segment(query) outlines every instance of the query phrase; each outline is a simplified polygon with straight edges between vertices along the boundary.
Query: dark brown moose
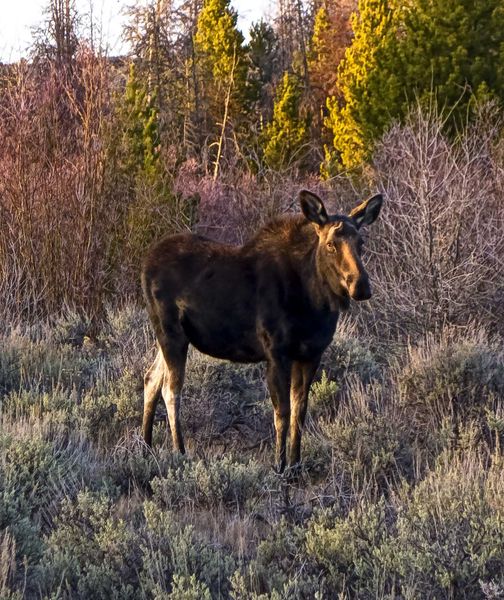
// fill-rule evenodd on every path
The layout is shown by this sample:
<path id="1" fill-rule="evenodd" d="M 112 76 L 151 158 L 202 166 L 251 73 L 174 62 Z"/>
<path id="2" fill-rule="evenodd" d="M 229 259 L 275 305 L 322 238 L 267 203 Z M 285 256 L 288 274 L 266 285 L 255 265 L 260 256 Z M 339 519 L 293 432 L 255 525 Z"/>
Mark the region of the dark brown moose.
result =
<path id="1" fill-rule="evenodd" d="M 144 262 L 142 281 L 148 311 L 159 345 L 157 357 L 145 376 L 143 434 L 146 444 L 151 445 L 155 408 L 160 395 L 164 398 L 174 446 L 181 454 L 185 451 L 179 417 L 179 406 L 189 344 L 214 357 L 245 363 L 267 361 L 267 381 L 273 404 L 278 468 L 282 472 L 287 464 L 286 441 L 290 426 L 289 467 L 299 464 L 302 429 L 306 415 L 309 390 L 323 352 L 333 338 L 340 310 L 348 308 L 350 300 L 368 300 L 371 296 L 370 282 L 361 260 L 362 241 L 358 229 L 374 222 L 380 211 L 383 196 L 375 195 L 352 210 L 348 216 L 328 215 L 321 199 L 310 191 L 300 191 L 299 198 L 303 215 L 283 215 L 260 229 L 250 241 L 240 247 L 225 245 L 191 233 L 167 236 L 152 247 Z"/>

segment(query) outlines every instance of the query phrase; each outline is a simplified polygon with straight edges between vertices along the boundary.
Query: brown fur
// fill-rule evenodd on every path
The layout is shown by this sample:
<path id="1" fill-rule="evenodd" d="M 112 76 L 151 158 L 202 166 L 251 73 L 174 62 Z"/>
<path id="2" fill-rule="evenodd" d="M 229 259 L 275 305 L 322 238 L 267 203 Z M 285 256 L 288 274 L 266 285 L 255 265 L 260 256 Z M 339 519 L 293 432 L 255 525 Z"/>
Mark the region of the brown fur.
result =
<path id="1" fill-rule="evenodd" d="M 370 297 L 369 281 L 361 261 L 359 226 L 373 222 L 380 210 L 381 198 L 377 196 L 362 204 L 348 216 L 336 215 L 328 217 L 321 199 L 305 190 L 299 194 L 304 215 L 281 217 L 262 228 L 255 237 L 242 247 L 224 245 L 193 234 L 183 234 L 167 237 L 152 247 L 145 260 L 142 275 L 142 283 L 148 311 L 161 350 L 145 378 L 143 433 L 146 444 L 151 443 L 155 407 L 160 394 L 164 396 L 175 449 L 184 452 L 178 409 L 189 342 L 206 354 L 238 362 L 267 362 L 267 378 L 274 408 L 277 460 L 281 472 L 286 464 L 286 439 L 290 427 L 289 465 L 293 466 L 300 461 L 301 434 L 306 414 L 309 389 L 323 352 L 333 338 L 340 309 L 348 307 L 350 296 L 358 300 Z"/>

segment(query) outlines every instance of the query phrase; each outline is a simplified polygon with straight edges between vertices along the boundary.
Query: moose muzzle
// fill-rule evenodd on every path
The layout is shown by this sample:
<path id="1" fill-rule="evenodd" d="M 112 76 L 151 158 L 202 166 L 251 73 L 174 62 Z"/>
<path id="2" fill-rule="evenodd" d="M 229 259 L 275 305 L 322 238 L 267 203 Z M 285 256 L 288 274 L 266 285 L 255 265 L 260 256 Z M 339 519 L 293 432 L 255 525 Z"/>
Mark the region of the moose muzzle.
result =
<path id="1" fill-rule="evenodd" d="M 353 300 L 360 301 L 366 300 L 370 299 L 372 295 L 371 288 L 367 274 L 361 274 L 358 276 L 351 275 L 346 278 L 346 283 L 349 295 Z"/>

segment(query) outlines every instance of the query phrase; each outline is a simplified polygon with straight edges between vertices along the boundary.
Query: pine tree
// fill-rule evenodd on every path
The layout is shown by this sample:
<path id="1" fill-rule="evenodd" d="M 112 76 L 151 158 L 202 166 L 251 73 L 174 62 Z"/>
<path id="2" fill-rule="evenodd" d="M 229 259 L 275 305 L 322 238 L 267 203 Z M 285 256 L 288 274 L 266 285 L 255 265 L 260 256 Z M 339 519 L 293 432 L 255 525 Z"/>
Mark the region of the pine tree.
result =
<path id="1" fill-rule="evenodd" d="M 327 123 L 334 135 L 333 148 L 326 148 L 326 171 L 330 173 L 339 165 L 354 167 L 360 164 L 369 156 L 375 142 L 382 134 L 392 119 L 404 119 L 412 103 L 416 102 L 445 111 L 448 127 L 457 131 L 471 116 L 471 107 L 480 99 L 494 98 L 504 103 L 504 5 L 501 0 L 411 0 L 405 5 L 397 0 L 359 0 L 359 13 L 353 18 L 354 40 L 338 70 L 338 78 L 343 100 L 333 97 L 328 100 L 329 115 Z"/>
<path id="2" fill-rule="evenodd" d="M 149 94 L 155 97 L 158 113 L 159 131 L 165 147 L 170 146 L 176 160 L 183 161 L 190 157 L 198 156 L 206 135 L 202 126 L 202 113 L 200 97 L 202 84 L 196 58 L 194 39 L 199 14 L 204 0 L 184 0 L 174 3 L 170 0 L 146 0 L 127 8 L 129 18 L 124 30 L 124 36 L 130 44 L 135 61 L 137 77 L 143 81 Z"/>
<path id="3" fill-rule="evenodd" d="M 246 79 L 247 75 L 247 65 L 243 35 L 237 28 L 237 15 L 230 5 L 230 0 L 204 0 L 203 7 L 198 17 L 197 28 L 194 40 L 197 66 L 201 86 L 200 119 L 203 138 L 211 160 L 214 179 L 218 174 L 221 158 L 236 151 L 237 134 L 245 130 L 246 116 L 248 112 Z"/>
<path id="4" fill-rule="evenodd" d="M 504 5 L 502 0 L 416 0 L 404 13 L 404 29 L 406 33 L 399 44 L 397 57 L 391 67 L 401 75 L 405 84 L 414 89 L 421 102 L 430 103 L 435 101 L 439 107 L 452 110 L 450 121 L 457 127 L 465 123 L 470 112 L 470 106 L 475 100 L 493 97 L 504 102 Z M 404 93 L 401 98 L 401 115 L 405 112 L 407 104 Z"/>
<path id="5" fill-rule="evenodd" d="M 298 76 L 286 72 L 277 88 L 272 121 L 265 129 L 263 135 L 264 161 L 269 168 L 280 170 L 301 162 L 306 154 L 307 144 L 309 140 L 309 119 L 300 115 L 300 108 L 303 91 L 303 87 Z"/>
<path id="6" fill-rule="evenodd" d="M 232 86 L 232 113 L 237 115 L 243 106 L 245 93 L 245 85 L 247 68 L 243 44 L 244 40 L 242 33 L 237 29 L 237 13 L 230 7 L 230 0 L 205 0 L 203 7 L 199 15 L 195 37 L 195 46 L 201 74 L 206 79 L 204 91 L 211 117 L 218 120 L 222 119 L 222 106 L 223 94 Z"/>
<path id="7" fill-rule="evenodd" d="M 148 94 L 145 84 L 137 76 L 135 66 L 132 62 L 122 104 L 120 122 L 123 127 L 122 149 L 124 170 L 131 176 L 142 175 L 149 177 L 155 177 L 159 159 L 159 144 L 158 113 L 154 96 Z"/>
<path id="8" fill-rule="evenodd" d="M 279 51 L 278 39 L 274 30 L 266 21 L 262 20 L 253 24 L 250 30 L 250 40 L 247 46 L 247 51 L 249 66 L 248 74 L 249 96 L 257 113 L 263 118 L 269 116 L 272 110 L 272 95 L 273 82 L 278 69 Z"/>
<path id="9" fill-rule="evenodd" d="M 350 20 L 351 15 L 357 8 L 357 0 L 325 0 L 316 13 L 308 63 L 310 84 L 315 94 L 324 100 L 329 96 L 340 96 L 337 84 L 337 71 L 347 48 L 351 43 L 353 35 Z"/>
<path id="10" fill-rule="evenodd" d="M 353 43 L 347 50 L 338 70 L 338 84 L 343 101 L 335 95 L 328 99 L 327 104 L 329 115 L 325 123 L 333 132 L 333 148 L 326 147 L 326 161 L 322 172 L 331 173 L 339 162 L 348 168 L 361 164 L 367 157 L 373 142 L 380 135 L 390 118 L 387 105 L 384 101 L 381 88 L 382 78 L 379 72 L 383 65 L 383 58 L 388 56 L 396 43 L 396 34 L 398 23 L 398 11 L 392 4 L 391 0 L 359 0 L 358 12 L 353 14 L 351 20 L 354 36 Z"/>
<path id="11" fill-rule="evenodd" d="M 332 137 L 324 122 L 327 111 L 326 102 L 328 97 L 342 98 L 337 83 L 337 72 L 346 50 L 351 43 L 353 35 L 350 22 L 350 18 L 357 5 L 357 0 L 325 0 L 315 15 L 314 27 L 308 63 L 309 70 L 310 92 L 306 99 L 314 116 L 312 124 L 311 136 L 320 149 L 331 144 Z"/>

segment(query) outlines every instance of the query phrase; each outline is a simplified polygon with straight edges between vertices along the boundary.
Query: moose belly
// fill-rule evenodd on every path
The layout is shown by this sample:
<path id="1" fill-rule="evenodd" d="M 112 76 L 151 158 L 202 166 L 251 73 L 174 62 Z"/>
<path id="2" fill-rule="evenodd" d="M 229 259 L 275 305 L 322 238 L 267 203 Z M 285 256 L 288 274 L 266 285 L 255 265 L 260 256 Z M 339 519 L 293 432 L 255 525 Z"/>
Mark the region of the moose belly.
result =
<path id="1" fill-rule="evenodd" d="M 201 352 L 217 358 L 229 360 L 235 362 L 259 362 L 265 359 L 264 354 L 255 334 L 255 323 L 250 323 L 246 320 L 233 319 L 233 314 L 213 314 L 211 310 L 196 314 L 186 311 L 181 320 L 182 326 L 187 337 L 192 345 Z"/>

